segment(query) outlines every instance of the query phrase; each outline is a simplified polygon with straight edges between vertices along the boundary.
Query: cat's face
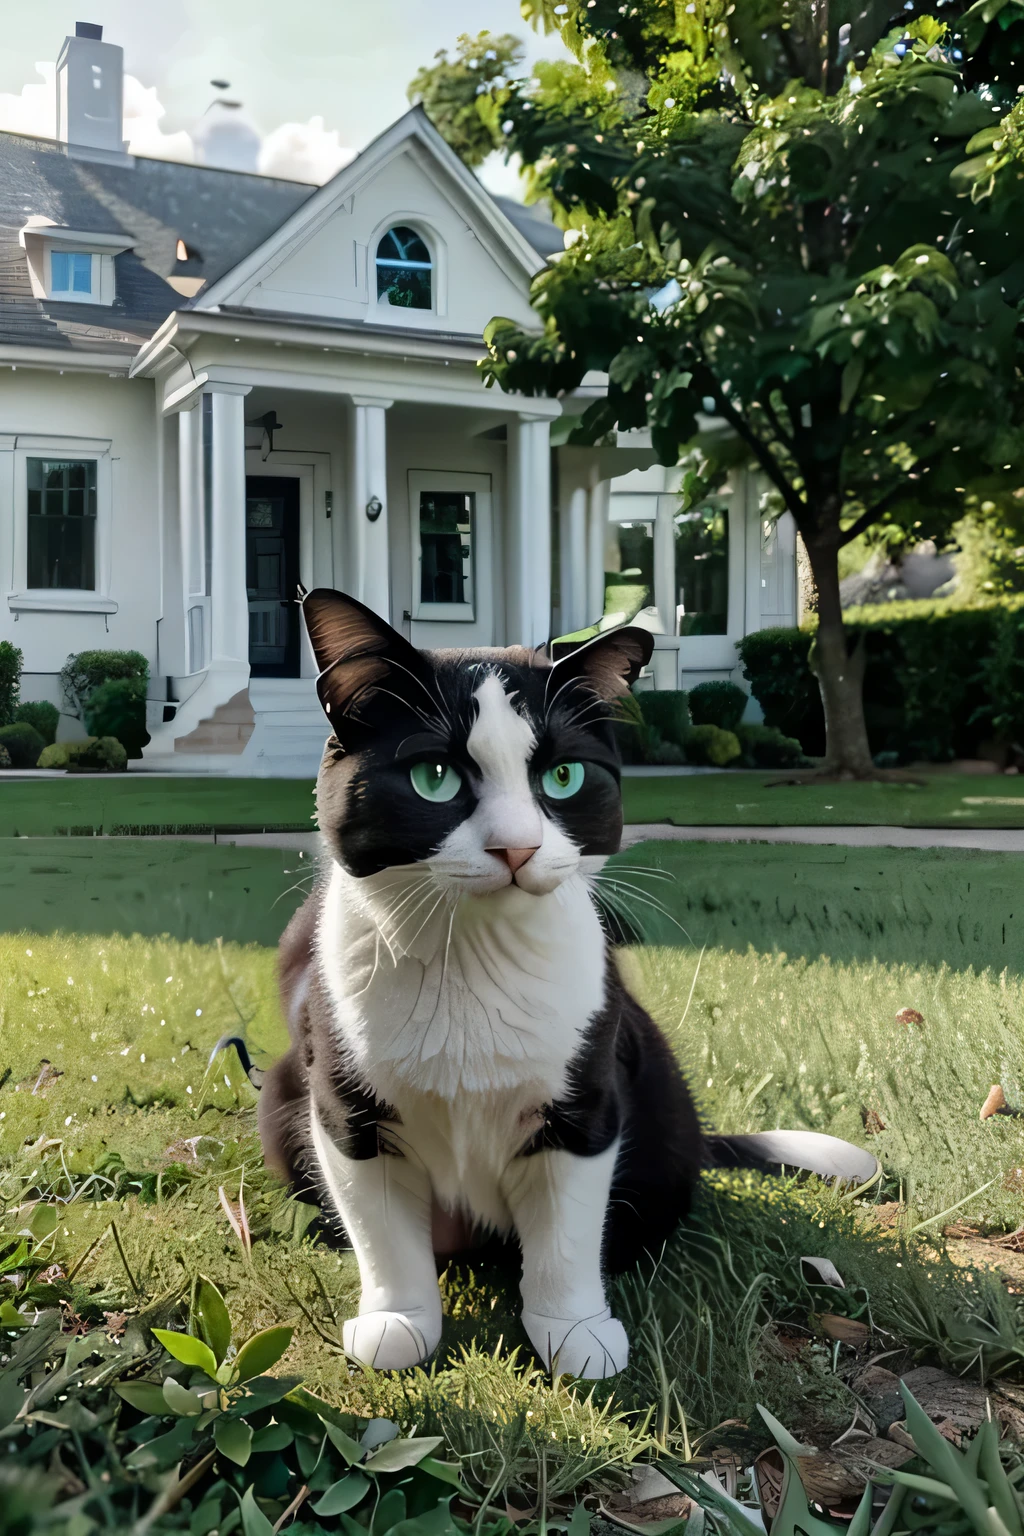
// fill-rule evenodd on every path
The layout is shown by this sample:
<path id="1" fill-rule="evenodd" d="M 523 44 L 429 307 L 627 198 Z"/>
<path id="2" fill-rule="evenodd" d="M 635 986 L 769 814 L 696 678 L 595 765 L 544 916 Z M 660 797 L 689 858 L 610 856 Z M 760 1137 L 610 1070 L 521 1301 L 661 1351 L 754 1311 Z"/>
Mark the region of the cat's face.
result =
<path id="1" fill-rule="evenodd" d="M 622 827 L 618 756 L 611 724 L 612 705 L 650 656 L 651 636 L 634 629 L 613 631 L 552 665 L 544 655 L 523 650 L 419 652 L 368 609 L 339 593 L 319 590 L 304 599 L 304 615 L 320 670 L 318 691 L 334 734 L 327 743 L 317 787 L 319 822 L 333 855 L 351 874 L 364 879 L 391 868 L 426 866 L 435 883 L 455 894 L 486 896 L 514 884 L 530 894 L 546 894 L 578 872 L 582 858 L 616 851 Z"/>

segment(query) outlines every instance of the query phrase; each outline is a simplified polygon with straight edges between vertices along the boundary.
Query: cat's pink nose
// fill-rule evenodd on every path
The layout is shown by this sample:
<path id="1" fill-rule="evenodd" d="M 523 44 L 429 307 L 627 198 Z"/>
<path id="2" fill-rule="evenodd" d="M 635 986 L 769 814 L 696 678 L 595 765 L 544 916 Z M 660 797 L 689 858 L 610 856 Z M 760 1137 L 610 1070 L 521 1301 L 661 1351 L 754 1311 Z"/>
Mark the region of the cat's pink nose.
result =
<path id="1" fill-rule="evenodd" d="M 517 848 L 507 848 L 493 847 L 486 850 L 496 857 L 506 862 L 513 876 L 533 855 L 537 851 L 537 847 Z"/>

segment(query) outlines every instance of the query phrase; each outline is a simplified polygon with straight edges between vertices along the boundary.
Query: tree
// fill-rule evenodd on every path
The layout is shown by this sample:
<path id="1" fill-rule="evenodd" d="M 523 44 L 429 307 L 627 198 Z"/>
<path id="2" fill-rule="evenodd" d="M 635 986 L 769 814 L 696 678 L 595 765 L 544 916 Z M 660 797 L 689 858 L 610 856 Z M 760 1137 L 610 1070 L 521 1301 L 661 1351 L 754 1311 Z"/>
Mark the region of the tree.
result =
<path id="1" fill-rule="evenodd" d="M 495 36 L 485 30 L 473 38 L 464 33 L 458 37 L 456 57 L 450 58 L 446 49 L 437 50 L 435 64 L 420 70 L 409 85 L 407 95 L 411 102 L 420 103 L 451 146 L 469 166 L 478 166 L 496 149 L 502 147 L 500 129 L 496 131 L 493 111 L 495 94 L 506 86 L 522 62 L 523 46 L 514 36 L 507 34 Z"/>
<path id="2" fill-rule="evenodd" d="M 1024 0 L 985 0 L 957 17 L 955 0 L 935 0 L 933 16 L 892 0 L 626 0 L 525 0 L 524 13 L 560 35 L 576 59 L 489 91 L 491 131 L 518 153 L 567 234 L 567 252 L 536 279 L 531 299 L 543 326 L 538 334 L 498 317 L 487 330 L 486 380 L 527 395 L 571 392 L 591 369 L 608 373 L 608 395 L 586 410 L 572 440 L 595 443 L 611 430 L 648 426 L 661 463 L 676 464 L 687 445 L 699 444 L 683 486 L 691 502 L 721 473 L 714 449 L 698 437 L 701 415 L 723 417 L 772 488 L 768 512 L 791 511 L 806 546 L 817 589 L 818 621 L 814 660 L 825 711 L 828 773 L 867 777 L 873 770 L 862 705 L 863 655 L 850 652 L 839 599 L 838 551 L 868 529 L 898 525 L 938 538 L 963 514 L 966 492 L 998 501 L 1020 486 L 1024 394 L 1019 306 L 1024 298 L 1024 185 L 1016 147 L 1024 137 Z"/>

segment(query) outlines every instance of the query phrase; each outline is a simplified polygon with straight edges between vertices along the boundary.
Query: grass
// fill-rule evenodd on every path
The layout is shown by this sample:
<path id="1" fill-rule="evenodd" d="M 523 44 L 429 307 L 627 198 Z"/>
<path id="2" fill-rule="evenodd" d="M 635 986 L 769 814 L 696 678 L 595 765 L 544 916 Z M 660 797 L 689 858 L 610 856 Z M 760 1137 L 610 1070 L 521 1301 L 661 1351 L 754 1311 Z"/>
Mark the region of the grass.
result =
<path id="1" fill-rule="evenodd" d="M 935 773 L 921 785 L 879 783 L 766 787 L 784 775 L 762 772 L 624 778 L 623 795 L 627 823 L 670 822 L 680 825 L 898 825 L 910 827 L 1024 828 L 1024 788 L 1015 778 Z M 135 833 L 192 834 L 246 830 L 312 830 L 312 783 L 306 780 L 161 778 L 134 773 L 101 777 L 20 780 L 5 776 L 0 783 L 0 838 Z"/>
<path id="2" fill-rule="evenodd" d="M 244 778 L 161 777 L 131 772 L 123 775 L 77 776 L 33 780 L 4 776 L 0 783 L 0 838 L 135 833 L 198 834 L 216 831 L 313 830 L 313 780 Z"/>
<path id="3" fill-rule="evenodd" d="M 879 1225 L 870 1202 L 843 1200 L 823 1187 L 718 1175 L 705 1179 L 694 1218 L 652 1271 L 618 1282 L 616 1304 L 634 1343 L 629 1372 L 594 1394 L 530 1374 L 511 1273 L 492 1259 L 445 1277 L 446 1342 L 431 1370 L 395 1376 L 347 1372 L 339 1350 L 340 1326 L 357 1293 L 353 1257 L 310 1238 L 310 1210 L 291 1201 L 263 1172 L 255 1129 L 256 1096 L 230 1053 L 205 1072 L 209 1047 L 226 1030 L 244 1034 L 258 1059 L 274 1057 L 286 1038 L 276 1002 L 272 942 L 300 893 L 298 856 L 191 844 L 14 844 L 15 867 L 5 857 L 0 979 L 0 1230 L 34 1233 L 37 1265 L 59 1264 L 40 1294 L 86 1327 L 125 1310 L 170 1320 L 188 1281 L 202 1271 L 224 1289 L 239 1336 L 283 1320 L 300 1325 L 282 1366 L 339 1406 L 436 1433 L 489 1476 L 509 1455 L 523 1477 L 544 1447 L 551 1484 L 565 1491 L 595 1476 L 613 1480 L 654 1444 L 676 1450 L 748 1433 L 715 1426 L 749 1418 L 759 1400 L 801 1436 L 825 1444 L 852 1421 L 855 1351 L 826 1339 L 816 1318 L 836 1310 L 866 1317 L 894 1364 L 917 1355 L 965 1370 L 1020 1373 L 1024 1355 L 1024 1300 L 996 1276 L 952 1263 L 934 1225 L 917 1238 L 901 1234 L 995 1179 L 962 1213 L 1012 1227 L 1019 1219 L 1024 1143 L 1019 1120 L 977 1121 L 978 1104 L 992 1081 L 1024 1078 L 1018 875 L 1012 856 L 660 844 L 632 850 L 620 863 L 676 877 L 653 885 L 689 936 L 655 914 L 650 945 L 623 954 L 627 975 L 676 1043 L 707 1118 L 729 1131 L 801 1125 L 863 1140 L 865 1110 L 884 1125 L 872 1143 L 890 1171 L 883 1197 L 904 1196 L 900 1228 Z M 848 1282 L 843 1293 L 808 1283 L 800 1257 L 826 1254 Z M 245 1207 L 253 1242 L 244 1252 L 223 1204 Z M 925 1016 L 921 1028 L 897 1025 L 894 1014 L 908 1004 Z"/>
<path id="4" fill-rule="evenodd" d="M 773 785 L 787 776 L 781 772 L 763 771 L 651 777 L 626 777 L 623 781 L 623 798 L 627 823 L 669 822 L 677 825 L 824 826 L 869 825 L 933 828 L 1024 828 L 1024 782 L 1014 777 L 938 773 L 927 776 L 922 784 L 880 783 Z"/>

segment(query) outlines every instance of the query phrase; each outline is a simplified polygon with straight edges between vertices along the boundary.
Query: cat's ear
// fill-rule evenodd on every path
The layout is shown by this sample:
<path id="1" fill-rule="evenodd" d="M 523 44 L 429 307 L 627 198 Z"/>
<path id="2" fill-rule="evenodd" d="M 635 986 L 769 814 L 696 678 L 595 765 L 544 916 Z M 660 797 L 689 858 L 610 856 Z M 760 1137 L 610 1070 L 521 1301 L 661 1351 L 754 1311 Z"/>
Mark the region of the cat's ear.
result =
<path id="1" fill-rule="evenodd" d="M 600 697 L 610 702 L 627 694 L 653 653 L 654 641 L 650 632 L 636 625 L 610 630 L 577 646 L 556 661 L 552 670 L 550 693 L 571 681 L 578 680 L 591 688 Z"/>
<path id="2" fill-rule="evenodd" d="M 413 708 L 422 710 L 426 696 L 433 705 L 432 673 L 419 651 L 377 614 L 352 597 L 331 589 L 317 589 L 301 596 L 303 618 L 318 667 L 317 694 L 336 735 L 340 737 L 346 717 L 352 717 L 375 689 L 385 684 L 389 694 Z"/>

